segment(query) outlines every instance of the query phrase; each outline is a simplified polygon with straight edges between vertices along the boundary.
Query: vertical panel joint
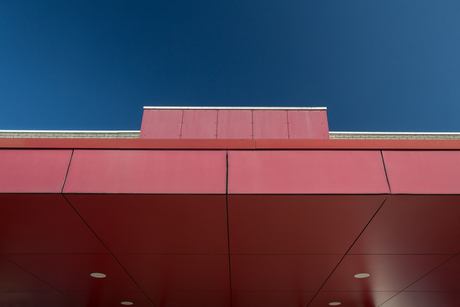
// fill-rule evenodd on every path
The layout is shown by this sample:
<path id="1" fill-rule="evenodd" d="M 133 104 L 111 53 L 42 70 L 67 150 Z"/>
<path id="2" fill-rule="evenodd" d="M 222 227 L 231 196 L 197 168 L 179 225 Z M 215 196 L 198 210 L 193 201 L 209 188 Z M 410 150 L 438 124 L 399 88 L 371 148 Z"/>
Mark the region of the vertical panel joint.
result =
<path id="1" fill-rule="evenodd" d="M 218 136 L 218 120 L 219 110 L 217 110 L 216 113 L 216 122 L 215 120 L 216 128 L 215 137 L 217 140 Z"/>
<path id="2" fill-rule="evenodd" d="M 288 139 L 290 139 L 289 123 L 289 118 L 288 114 L 289 112 L 290 111 L 286 110 L 286 119 L 287 131 Z"/>
<path id="3" fill-rule="evenodd" d="M 180 128 L 179 139 L 181 139 L 182 135 L 183 119 L 184 117 L 184 110 L 182 110 L 180 125 Z"/>
<path id="4" fill-rule="evenodd" d="M 251 110 L 251 139 L 254 139 L 254 119 L 253 114 L 254 110 Z"/>

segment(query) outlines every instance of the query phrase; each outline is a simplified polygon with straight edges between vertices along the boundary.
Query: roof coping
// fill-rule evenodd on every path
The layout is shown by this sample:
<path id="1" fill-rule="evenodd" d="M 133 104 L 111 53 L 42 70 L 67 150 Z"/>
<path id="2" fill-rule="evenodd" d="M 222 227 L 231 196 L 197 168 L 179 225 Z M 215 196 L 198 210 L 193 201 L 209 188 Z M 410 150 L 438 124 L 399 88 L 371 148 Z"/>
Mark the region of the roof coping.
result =
<path id="1" fill-rule="evenodd" d="M 186 110 L 327 110 L 327 107 L 203 107 L 185 106 L 181 107 L 175 106 L 144 106 L 143 109 L 160 109 L 165 110 L 163 109 Z"/>

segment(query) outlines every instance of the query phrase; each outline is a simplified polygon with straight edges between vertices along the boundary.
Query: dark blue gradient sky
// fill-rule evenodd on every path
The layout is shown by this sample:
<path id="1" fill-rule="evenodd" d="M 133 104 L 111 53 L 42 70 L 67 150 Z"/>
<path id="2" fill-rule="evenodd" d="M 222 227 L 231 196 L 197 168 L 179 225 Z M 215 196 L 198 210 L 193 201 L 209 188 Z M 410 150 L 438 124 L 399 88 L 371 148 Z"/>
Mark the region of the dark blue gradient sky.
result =
<path id="1" fill-rule="evenodd" d="M 0 4 L 0 129 L 140 130 L 143 106 L 328 106 L 329 127 L 333 131 L 460 131 L 460 1 L 348 0 L 333 1 L 321 0 L 249 0 L 220 1 L 216 0 L 86 1 L 49 0 L 45 1 L 2 0 Z"/>

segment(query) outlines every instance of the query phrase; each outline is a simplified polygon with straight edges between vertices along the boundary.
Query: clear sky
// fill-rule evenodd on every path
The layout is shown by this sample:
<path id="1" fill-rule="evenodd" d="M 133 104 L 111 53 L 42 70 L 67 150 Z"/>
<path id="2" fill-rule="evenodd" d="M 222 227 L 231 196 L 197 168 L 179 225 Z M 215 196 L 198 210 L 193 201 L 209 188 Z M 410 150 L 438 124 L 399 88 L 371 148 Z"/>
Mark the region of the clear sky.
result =
<path id="1" fill-rule="evenodd" d="M 330 131 L 460 131 L 460 0 L 371 0 L 221 0 L 110 0 L 43 1 L 1 0 L 0 5 L 0 129 L 123 130 L 140 130 L 143 106 L 327 106 Z"/>

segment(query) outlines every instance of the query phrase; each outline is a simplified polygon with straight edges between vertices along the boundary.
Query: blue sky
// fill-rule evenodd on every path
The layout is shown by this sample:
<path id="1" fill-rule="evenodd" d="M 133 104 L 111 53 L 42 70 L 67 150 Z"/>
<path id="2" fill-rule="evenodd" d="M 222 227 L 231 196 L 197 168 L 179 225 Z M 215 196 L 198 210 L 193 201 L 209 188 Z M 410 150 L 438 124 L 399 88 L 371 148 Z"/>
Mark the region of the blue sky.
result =
<path id="1" fill-rule="evenodd" d="M 0 5 L 0 129 L 23 129 L 140 130 L 143 106 L 327 106 L 330 131 L 460 131 L 460 1 L 348 0 L 282 0 L 219 0 L 81 1 L 48 0 L 44 1 L 1 0 Z"/>

